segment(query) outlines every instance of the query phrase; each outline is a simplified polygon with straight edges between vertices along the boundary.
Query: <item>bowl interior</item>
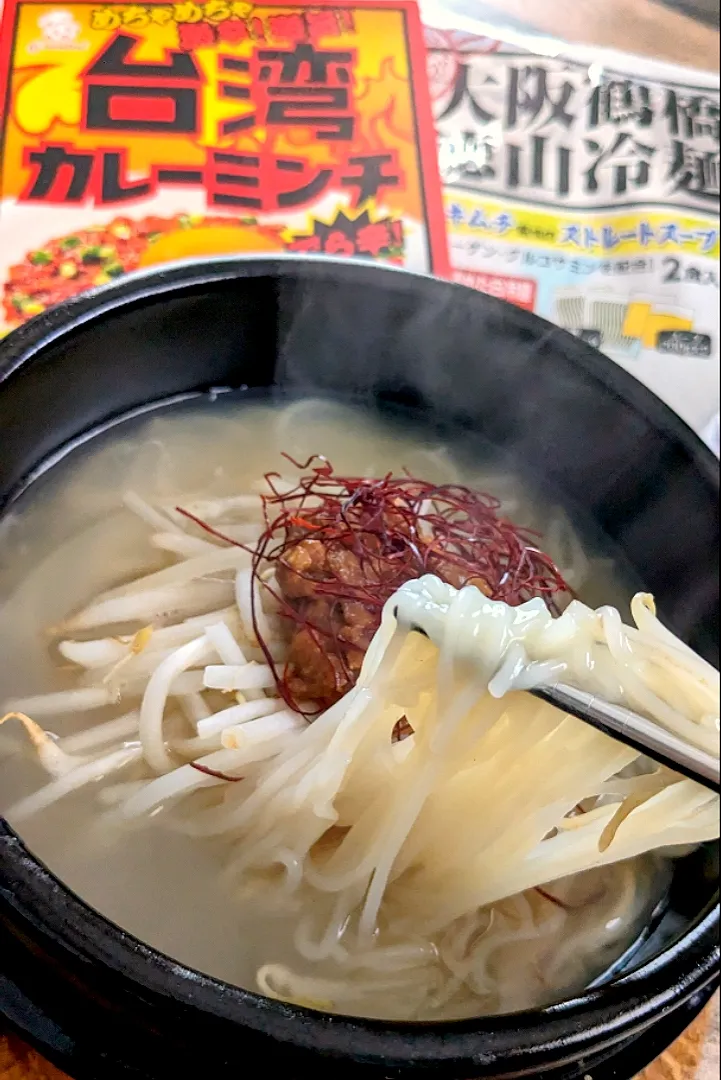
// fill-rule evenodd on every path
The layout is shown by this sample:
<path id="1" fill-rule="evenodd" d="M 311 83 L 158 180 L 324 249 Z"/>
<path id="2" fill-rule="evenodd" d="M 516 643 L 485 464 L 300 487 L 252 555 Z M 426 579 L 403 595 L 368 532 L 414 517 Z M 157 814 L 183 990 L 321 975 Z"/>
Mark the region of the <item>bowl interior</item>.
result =
<path id="1" fill-rule="evenodd" d="M 616 546 L 656 599 L 672 629 L 715 664 L 718 658 L 717 462 L 676 416 L 632 378 L 584 344 L 530 314 L 464 288 L 405 273 L 332 263 L 230 259 L 141 275 L 68 304 L 9 336 L 0 355 L 2 455 L 0 459 L 0 505 L 52 455 L 85 433 L 142 406 L 210 388 L 275 386 L 293 394 L 320 393 L 413 409 L 418 422 L 478 434 L 511 457 L 520 473 L 552 486 L 572 510 L 591 518 Z M 32 360 L 15 373 L 13 366 L 26 356 Z"/>
<path id="2" fill-rule="evenodd" d="M 0 345 L 0 510 L 69 447 L 132 413 L 195 394 L 224 389 L 331 395 L 378 407 L 411 409 L 417 424 L 487 441 L 510 458 L 516 472 L 551 488 L 572 514 L 593 521 L 621 553 L 634 575 L 655 594 L 661 615 L 678 634 L 713 663 L 718 664 L 718 468 L 714 458 L 670 411 L 625 373 L 591 349 L 531 315 L 465 289 L 400 272 L 321 261 L 227 259 L 209 264 L 190 263 L 136 276 L 72 302 L 23 327 Z M 636 992 L 652 992 L 706 958 L 708 938 L 698 955 L 684 952 L 690 930 L 707 917 L 717 898 L 717 847 L 711 844 L 678 864 L 668 903 L 620 971 L 643 975 Z M 660 953 L 669 964 L 666 975 L 658 973 Z"/>

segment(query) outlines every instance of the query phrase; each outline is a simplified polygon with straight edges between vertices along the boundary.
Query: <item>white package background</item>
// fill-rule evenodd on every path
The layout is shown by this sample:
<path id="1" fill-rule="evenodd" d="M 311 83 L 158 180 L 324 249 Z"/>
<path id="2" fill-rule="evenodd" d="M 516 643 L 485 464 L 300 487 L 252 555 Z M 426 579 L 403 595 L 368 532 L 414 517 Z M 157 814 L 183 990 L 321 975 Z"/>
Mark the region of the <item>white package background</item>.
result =
<path id="1" fill-rule="evenodd" d="M 420 0 L 429 49 L 429 70 L 454 278 L 527 308 L 587 339 L 650 387 L 700 433 L 719 409 L 719 79 L 716 75 L 593 47 L 571 45 L 526 31 L 512 20 L 499 24 L 483 20 L 489 9 L 466 0 Z"/>

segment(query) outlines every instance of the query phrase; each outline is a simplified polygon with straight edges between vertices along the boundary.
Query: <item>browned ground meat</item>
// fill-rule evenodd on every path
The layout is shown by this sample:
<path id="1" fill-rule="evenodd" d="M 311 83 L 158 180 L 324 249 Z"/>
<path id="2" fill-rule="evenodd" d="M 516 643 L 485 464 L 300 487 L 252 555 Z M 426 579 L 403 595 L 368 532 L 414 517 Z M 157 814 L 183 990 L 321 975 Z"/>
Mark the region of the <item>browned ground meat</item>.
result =
<path id="1" fill-rule="evenodd" d="M 366 652 L 380 624 L 384 605 L 406 581 L 432 573 L 456 588 L 472 584 L 488 596 L 517 606 L 533 596 L 543 596 L 554 612 L 560 612 L 572 595 L 552 560 L 537 548 L 538 535 L 501 517 L 498 499 L 458 484 L 436 485 L 410 476 L 367 478 L 337 476 L 327 459 L 316 455 L 297 468 L 309 470 L 286 496 L 277 492 L 264 504 L 268 528 L 263 541 L 261 556 L 273 563 L 278 587 L 276 598 L 289 633 L 289 659 L 276 681 L 286 701 L 294 707 L 311 700 L 323 708 L 335 702 L 355 684 Z"/>
<path id="2" fill-rule="evenodd" d="M 323 581 L 327 574 L 326 555 L 326 545 L 320 541 L 306 538 L 293 546 L 282 556 L 277 568 L 277 581 L 285 596 L 290 600 L 314 596 L 314 581 Z"/>
<path id="3" fill-rule="evenodd" d="M 361 668 L 364 654 L 379 624 L 379 613 L 358 602 L 323 598 L 317 591 L 317 583 L 329 580 L 358 586 L 363 584 L 360 563 L 353 551 L 314 539 L 305 539 L 290 548 L 280 559 L 277 569 L 278 586 L 306 624 L 293 634 L 288 661 L 288 689 L 297 700 L 317 700 L 327 704 L 337 700 L 354 685 Z"/>
<path id="4" fill-rule="evenodd" d="M 486 581 L 480 577 L 468 577 L 467 572 L 453 563 L 440 561 L 435 569 L 436 574 L 449 584 L 456 588 L 460 588 L 466 585 L 474 585 L 487 596 L 491 596 L 491 591 Z"/>
<path id="5" fill-rule="evenodd" d="M 299 628 L 294 631 L 290 645 L 287 670 L 287 687 L 296 701 L 315 700 L 326 706 L 338 700 L 355 684 L 361 668 L 364 655 L 380 622 L 381 611 L 378 605 L 370 606 L 358 600 L 323 596 L 322 583 L 332 582 L 342 591 L 343 586 L 362 588 L 371 577 L 376 583 L 393 576 L 393 569 L 381 559 L 365 557 L 363 567 L 357 554 L 337 541 L 304 538 L 288 547 L 279 560 L 276 571 L 278 584 L 286 600 L 299 616 Z M 467 583 L 467 577 L 455 564 L 442 562 L 436 571 L 449 583 L 459 587 Z M 366 554 L 378 542 L 374 536 L 364 536 Z M 479 577 L 471 581 L 488 594 L 486 583 Z"/>
<path id="6" fill-rule="evenodd" d="M 339 634 L 340 638 L 364 652 L 366 651 L 377 628 L 378 622 L 376 614 L 358 601 L 345 601 L 340 604 L 345 625 Z"/>
<path id="7" fill-rule="evenodd" d="M 350 686 L 351 682 L 343 666 L 340 656 L 323 648 L 322 640 L 312 635 L 311 631 L 301 628 L 293 637 L 288 661 L 290 672 L 288 679 L 288 688 L 296 700 L 313 700 L 328 702 L 339 699 Z"/>

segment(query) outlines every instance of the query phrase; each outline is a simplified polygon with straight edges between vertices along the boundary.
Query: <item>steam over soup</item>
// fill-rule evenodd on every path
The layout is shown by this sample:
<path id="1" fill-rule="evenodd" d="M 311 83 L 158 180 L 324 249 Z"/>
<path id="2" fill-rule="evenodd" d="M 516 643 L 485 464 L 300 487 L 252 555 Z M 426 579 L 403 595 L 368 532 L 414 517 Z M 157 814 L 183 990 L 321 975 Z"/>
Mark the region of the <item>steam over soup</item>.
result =
<path id="1" fill-rule="evenodd" d="M 392 1019 L 450 1019 L 542 1006 L 578 991 L 610 970 L 638 937 L 666 892 L 670 857 L 718 834 L 718 797 L 531 696 L 527 690 L 557 677 L 637 708 L 698 746 L 718 755 L 718 674 L 661 626 L 651 598 L 635 591 L 600 543 L 583 543 L 561 510 L 529 493 L 499 462 L 473 448 L 424 442 L 408 423 L 318 401 L 281 405 L 228 402 L 183 407 L 72 454 L 15 506 L 0 527 L 5 569 L 0 574 L 0 789 L 3 811 L 34 852 L 73 889 L 119 925 L 184 963 L 267 995 L 332 1012 Z"/>

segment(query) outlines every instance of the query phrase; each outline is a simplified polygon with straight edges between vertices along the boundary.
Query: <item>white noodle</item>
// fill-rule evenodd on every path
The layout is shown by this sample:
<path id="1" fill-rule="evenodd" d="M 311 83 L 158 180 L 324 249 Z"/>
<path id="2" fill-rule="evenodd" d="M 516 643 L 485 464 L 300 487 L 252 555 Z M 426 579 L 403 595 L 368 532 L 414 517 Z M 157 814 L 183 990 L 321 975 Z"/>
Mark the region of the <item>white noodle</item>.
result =
<path id="1" fill-rule="evenodd" d="M 283 707 L 283 703 L 276 699 L 265 698 L 261 700 L 242 703 L 221 711 L 206 719 L 199 721 L 197 727 L 198 735 L 204 737 L 219 733 L 226 729 L 278 712 Z"/>
<path id="2" fill-rule="evenodd" d="M 248 659 L 225 622 L 219 622 L 207 628 L 206 635 L 213 645 L 224 665 L 237 666 L 242 666 L 248 663 Z M 255 690 L 250 687 L 244 687 L 244 696 L 249 700 L 261 699 L 265 696 L 260 689 Z"/>
<path id="3" fill-rule="evenodd" d="M 15 720 L 21 723 L 40 764 L 48 774 L 55 778 L 64 776 L 86 762 L 87 758 L 68 753 L 59 743 L 54 735 L 45 731 L 32 719 L 20 711 L 11 711 L 0 718 L 0 727 L 10 721 Z"/>
<path id="4" fill-rule="evenodd" d="M 108 743 L 129 738 L 138 734 L 139 712 L 134 711 L 107 722 L 66 737 L 62 739 L 60 744 L 65 751 L 69 753 L 88 752 Z"/>
<path id="5" fill-rule="evenodd" d="M 218 550 L 217 545 L 203 539 L 175 532 L 161 532 L 153 535 L 150 540 L 153 547 L 175 554 L 183 558 L 189 558 Z"/>
<path id="6" fill-rule="evenodd" d="M 181 739 L 172 739 L 169 745 L 173 753 L 191 761 L 196 760 L 199 756 L 223 749 L 223 745 L 220 734 L 206 737 L 195 736 Z"/>
<path id="7" fill-rule="evenodd" d="M 109 668 L 125 657 L 128 651 L 128 646 L 121 641 L 107 638 L 87 641 L 64 640 L 59 643 L 58 650 L 65 659 L 87 669 Z"/>
<path id="8" fill-rule="evenodd" d="M 107 688 L 90 687 L 81 689 L 61 691 L 15 699 L 6 702 L 3 708 L 3 712 L 21 712 L 37 717 L 43 718 L 75 712 L 92 711 L 118 702 L 117 694 Z"/>
<path id="9" fill-rule="evenodd" d="M 122 806 L 121 811 L 124 816 L 131 817 L 142 815 L 162 803 L 199 788 L 216 786 L 227 782 L 204 773 L 196 769 L 191 765 L 183 765 L 144 786 L 143 790 L 136 793 Z M 235 769 L 244 762 L 243 755 L 237 751 L 223 749 L 210 754 L 200 759 L 197 764 L 216 771 L 225 773 Z"/>
<path id="10" fill-rule="evenodd" d="M 228 749 L 243 749 L 291 732 L 303 731 L 307 725 L 301 716 L 288 710 L 282 710 L 270 715 L 224 729 L 222 733 L 222 745 Z"/>
<path id="11" fill-rule="evenodd" d="M 281 663 L 285 661 L 287 654 L 287 643 L 278 640 L 264 643 L 268 654 L 272 660 Z M 267 658 L 266 653 L 261 648 L 244 644 L 244 653 L 248 661 L 254 661 L 260 663 L 267 663 Z"/>
<path id="12" fill-rule="evenodd" d="M 181 625 L 187 628 L 191 627 L 204 629 L 219 622 L 225 622 L 232 631 L 237 624 L 239 627 L 239 618 L 235 606 L 230 606 L 225 608 L 185 619 Z M 161 636 L 163 632 L 169 634 L 173 628 L 169 627 L 162 631 L 157 631 L 156 635 Z"/>
<path id="13" fill-rule="evenodd" d="M 201 692 L 177 697 L 178 704 L 188 720 L 195 726 L 201 721 L 210 717 L 212 713 Z"/>
<path id="14" fill-rule="evenodd" d="M 222 521 L 217 522 L 217 530 L 231 541 L 249 546 L 253 549 L 256 545 L 259 538 L 260 529 L 258 521 L 252 524 L 234 524 Z"/>
<path id="15" fill-rule="evenodd" d="M 225 691 L 240 691 L 266 689 L 275 686 L 275 677 L 270 667 L 253 663 L 248 663 L 241 666 L 229 665 L 210 665 L 205 668 L 204 677 L 204 684 L 207 688 Z"/>
<path id="16" fill-rule="evenodd" d="M 238 643 L 233 636 L 229 628 L 225 622 L 218 622 L 206 628 L 206 635 L 214 647 L 224 665 L 243 665 L 247 663 L 247 659 Z"/>
<path id="17" fill-rule="evenodd" d="M 73 633 L 117 624 L 139 622 L 146 624 L 174 621 L 215 609 L 231 600 L 233 593 L 232 582 L 204 581 L 179 586 L 175 585 L 149 591 L 103 599 L 97 601 L 70 618 L 57 629 L 61 633 Z"/>
<path id="18" fill-rule="evenodd" d="M 147 787 L 147 780 L 140 780 L 138 781 L 129 781 L 110 784 L 102 788 L 97 794 L 98 801 L 101 806 L 112 808 L 117 806 L 125 802 L 133 795 Z"/>
<path id="19" fill-rule="evenodd" d="M 102 638 L 85 641 L 66 640 L 59 643 L 58 650 L 64 658 L 85 668 L 90 671 L 104 669 L 108 671 L 127 655 L 134 642 L 134 636 L 123 636 L 114 638 Z M 207 615 L 195 616 L 177 624 L 154 630 L 151 639 L 143 651 L 145 655 L 160 654 L 195 639 L 202 630 L 211 625 L 221 622 L 228 627 L 229 633 L 240 628 L 239 618 L 235 607 L 212 612 Z"/>
<path id="20" fill-rule="evenodd" d="M 262 505 L 260 494 L 256 495 L 242 495 L 223 498 L 198 500 L 183 502 L 182 509 L 196 518 L 208 524 L 216 522 L 225 515 L 240 514 L 244 516 L 260 516 Z M 186 524 L 188 523 L 188 519 L 184 517 Z"/>
<path id="21" fill-rule="evenodd" d="M 625 627 L 615 609 L 591 610 L 576 600 L 556 619 L 539 598 L 513 610 L 469 588 L 458 591 L 433 578 L 407 583 L 388 604 L 354 689 L 310 724 L 277 696 L 276 679 L 256 638 L 251 603 L 264 645 L 281 665 L 288 655 L 268 593 L 258 586 L 248 553 L 192 534 L 192 524 L 171 505 L 158 510 L 130 492 L 125 504 L 154 530 L 149 543 L 183 560 L 104 594 L 64 625 L 70 633 L 133 622 L 154 630 L 140 648 L 137 636 L 61 641 L 59 653 L 79 666 L 77 689 L 16 700 L 8 708 L 42 717 L 118 705 L 120 696 L 143 699 L 139 709 L 56 742 L 26 715 L 19 717 L 53 782 L 10 809 L 14 819 L 26 816 L 135 762 L 131 780 L 102 784 L 97 801 L 125 822 L 173 807 L 162 820 L 180 832 L 229 850 L 226 881 L 294 920 L 293 965 L 262 964 L 256 978 L 263 993 L 321 1008 L 415 1019 L 526 1007 L 544 996 L 537 979 L 560 980 L 579 939 L 567 910 L 553 902 L 553 894 L 653 849 L 687 847 L 718 836 L 718 797 L 662 768 L 650 774 L 637 753 L 524 693 L 527 689 L 558 678 L 644 709 L 663 726 L 718 754 L 719 675 L 678 641 L 656 618 L 652 599 L 639 595 L 631 607 L 638 627 Z M 259 534 L 261 501 L 256 494 L 186 502 L 187 511 L 252 544 Z M 635 871 L 623 866 L 592 910 L 600 924 L 628 926 L 635 893 Z M 588 572 L 586 556 L 563 523 L 554 539 L 580 580 Z M 141 744 L 116 748 L 91 761 L 67 751 L 90 752 L 136 735 Z M 413 732 L 401 743 L 391 741 L 402 717 Z M 240 692 L 248 698 L 226 709 L 220 692 Z M 273 564 L 260 566 L 260 578 L 276 589 Z M 235 580 L 203 580 L 219 573 Z M 418 625 L 429 637 L 407 632 Z"/>
<path id="22" fill-rule="evenodd" d="M 236 577 L 235 588 L 236 601 L 245 635 L 252 644 L 257 645 L 257 637 L 253 620 L 253 601 L 259 634 L 266 642 L 273 639 L 274 635 L 267 617 L 263 609 L 258 587 L 253 578 L 251 569 L 240 569 Z"/>
<path id="23" fill-rule="evenodd" d="M 193 664 L 201 660 L 211 651 L 212 647 L 204 636 L 183 646 L 163 661 L 150 678 L 141 706 L 139 730 L 144 756 L 151 768 L 161 773 L 171 771 L 174 766 L 173 759 L 166 749 L 163 731 L 163 720 L 166 702 L 174 682 Z"/>
<path id="24" fill-rule="evenodd" d="M 168 530 L 179 531 L 173 522 L 165 514 L 153 507 L 145 500 L 135 492 L 129 491 L 122 497 L 125 507 L 154 529 L 163 532 Z"/>
<path id="25" fill-rule="evenodd" d="M 169 696 L 175 698 L 201 693 L 204 691 L 203 674 L 202 670 L 187 670 L 179 675 L 174 681 L 170 690 Z M 123 699 L 127 697 L 142 697 L 147 687 L 147 675 L 129 682 L 122 686 L 120 693 Z"/>
<path id="26" fill-rule="evenodd" d="M 125 747 L 99 759 L 83 764 L 18 802 L 8 810 L 8 814 L 13 820 L 19 822 L 37 813 L 88 784 L 101 780 L 106 776 L 116 772 L 141 758 L 141 747 Z"/>
<path id="27" fill-rule="evenodd" d="M 247 565 L 250 561 L 250 554 L 238 547 L 213 547 L 210 552 L 188 558 L 186 560 L 138 579 L 126 585 L 107 591 L 100 599 L 108 600 L 140 593 L 147 593 L 173 587 L 183 586 L 192 581 L 234 569 L 240 565 Z"/>
<path id="28" fill-rule="evenodd" d="M 174 649 L 194 639 L 204 630 L 220 621 L 226 624 L 231 631 L 240 629 L 240 621 L 235 608 L 228 608 L 189 618 L 177 624 L 154 630 L 152 638 L 146 651 Z M 123 641 L 130 643 L 131 638 L 124 638 Z"/>

